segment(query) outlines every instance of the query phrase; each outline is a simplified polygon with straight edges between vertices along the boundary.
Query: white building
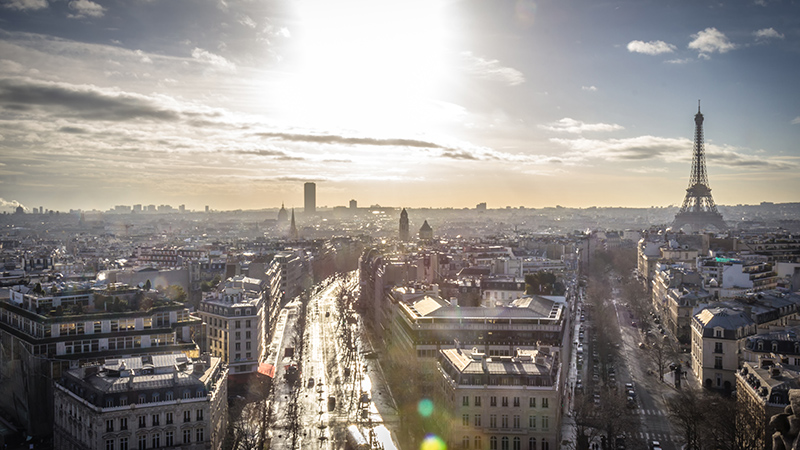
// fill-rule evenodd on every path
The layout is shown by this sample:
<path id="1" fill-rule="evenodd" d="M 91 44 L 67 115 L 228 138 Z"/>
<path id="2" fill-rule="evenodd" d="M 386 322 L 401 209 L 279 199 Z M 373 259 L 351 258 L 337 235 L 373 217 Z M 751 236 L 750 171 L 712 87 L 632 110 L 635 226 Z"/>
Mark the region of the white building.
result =
<path id="1" fill-rule="evenodd" d="M 206 356 L 197 360 L 190 360 L 183 352 L 166 355 L 149 355 L 107 360 L 105 364 L 79 368 L 68 371 L 55 383 L 54 408 L 54 448 L 65 450 L 119 450 L 167 448 L 178 448 L 188 450 L 221 449 L 227 426 L 227 369 L 219 358 Z"/>
<path id="2" fill-rule="evenodd" d="M 266 283 L 258 279 L 241 276 L 237 276 L 227 280 L 221 284 L 217 291 L 205 294 L 199 306 L 198 314 L 207 326 L 207 351 L 213 356 L 219 357 L 228 365 L 231 374 L 256 372 L 259 362 L 263 359 L 266 348 L 267 330 L 268 296 Z"/>

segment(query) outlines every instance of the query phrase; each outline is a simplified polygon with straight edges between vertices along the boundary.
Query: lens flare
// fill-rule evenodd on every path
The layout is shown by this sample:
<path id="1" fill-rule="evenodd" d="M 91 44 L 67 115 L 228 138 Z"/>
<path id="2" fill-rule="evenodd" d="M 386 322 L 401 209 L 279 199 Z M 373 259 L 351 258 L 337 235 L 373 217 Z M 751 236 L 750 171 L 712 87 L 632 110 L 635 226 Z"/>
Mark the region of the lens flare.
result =
<path id="1" fill-rule="evenodd" d="M 433 402 L 429 399 L 422 399 L 418 404 L 418 410 L 419 414 L 423 417 L 429 417 L 433 412 L 434 407 Z"/>
<path id="2" fill-rule="evenodd" d="M 420 450 L 446 450 L 447 447 L 445 443 L 440 437 L 433 435 L 428 435 L 423 441 L 420 446 Z"/>

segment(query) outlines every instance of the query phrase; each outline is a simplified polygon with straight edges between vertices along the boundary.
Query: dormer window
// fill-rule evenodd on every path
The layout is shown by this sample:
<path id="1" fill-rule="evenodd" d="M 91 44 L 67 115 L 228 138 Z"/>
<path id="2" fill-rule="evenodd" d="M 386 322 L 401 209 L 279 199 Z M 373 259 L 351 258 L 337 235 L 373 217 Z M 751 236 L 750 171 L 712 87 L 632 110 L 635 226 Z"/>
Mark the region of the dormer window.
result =
<path id="1" fill-rule="evenodd" d="M 778 350 L 778 343 L 774 341 L 772 343 L 772 352 L 777 352 Z"/>
<path id="2" fill-rule="evenodd" d="M 723 330 L 718 328 L 714 330 L 714 337 L 718 338 L 722 338 L 723 336 Z"/>
<path id="3" fill-rule="evenodd" d="M 764 349 L 764 342 L 760 340 L 759 340 L 757 344 L 758 351 L 763 351 Z"/>

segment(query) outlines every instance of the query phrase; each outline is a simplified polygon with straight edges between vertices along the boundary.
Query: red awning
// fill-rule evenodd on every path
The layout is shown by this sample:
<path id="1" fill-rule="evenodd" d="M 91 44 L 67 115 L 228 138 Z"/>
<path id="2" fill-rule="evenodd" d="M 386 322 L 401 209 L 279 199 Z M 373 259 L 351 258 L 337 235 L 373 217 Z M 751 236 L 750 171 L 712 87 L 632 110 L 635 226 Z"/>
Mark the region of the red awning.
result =
<path id="1" fill-rule="evenodd" d="M 260 373 L 270 377 L 270 378 L 274 378 L 275 374 L 275 366 L 272 365 L 267 363 L 261 363 L 258 368 L 258 373 Z"/>

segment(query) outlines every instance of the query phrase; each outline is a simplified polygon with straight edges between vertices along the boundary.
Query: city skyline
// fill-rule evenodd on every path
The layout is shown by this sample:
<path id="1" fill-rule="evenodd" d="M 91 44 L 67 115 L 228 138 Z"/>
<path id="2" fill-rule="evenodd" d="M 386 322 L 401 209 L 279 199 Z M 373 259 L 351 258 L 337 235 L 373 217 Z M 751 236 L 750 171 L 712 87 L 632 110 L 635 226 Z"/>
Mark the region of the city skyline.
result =
<path id="1" fill-rule="evenodd" d="M 794 87 L 800 29 L 796 6 L 777 0 L 724 3 L 633 2 L 434 1 L 338 2 L 159 1 L 115 2 L 98 1 L 4 0 L 0 7 L 0 207 L 7 212 L 20 203 L 28 208 L 104 210 L 119 204 L 184 204 L 191 210 L 263 209 L 303 205 L 303 182 L 317 183 L 316 205 L 376 204 L 415 207 L 469 207 L 484 201 L 491 207 L 639 207 L 680 205 L 691 174 L 693 120 L 698 99 L 702 100 L 709 184 L 719 205 L 800 202 L 800 91 Z"/>

